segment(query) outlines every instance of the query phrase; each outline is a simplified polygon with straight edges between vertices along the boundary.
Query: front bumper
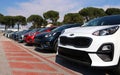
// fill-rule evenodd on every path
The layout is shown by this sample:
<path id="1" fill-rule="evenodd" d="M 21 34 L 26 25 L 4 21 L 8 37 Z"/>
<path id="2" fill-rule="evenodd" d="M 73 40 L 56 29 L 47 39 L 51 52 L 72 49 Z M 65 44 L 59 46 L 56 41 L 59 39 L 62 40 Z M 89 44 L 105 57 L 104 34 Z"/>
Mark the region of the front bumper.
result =
<path id="1" fill-rule="evenodd" d="M 58 56 L 65 58 L 69 60 L 73 60 L 73 61 L 87 65 L 89 65 L 90 66 L 92 62 L 87 52 L 75 50 L 65 48 L 59 47 L 58 50 Z"/>
<path id="2" fill-rule="evenodd" d="M 106 68 L 109 69 L 113 68 L 117 66 L 117 64 L 115 65 L 113 65 L 114 63 L 111 64 L 111 62 L 103 62 L 103 60 L 101 64 L 101 62 L 99 62 L 101 60 L 99 56 L 98 57 L 97 53 L 88 53 L 84 51 L 75 50 L 66 48 L 59 47 L 58 49 L 58 53 L 57 56 L 61 57 L 74 62 L 85 65 L 85 66 L 89 66 L 94 67 L 106 69 Z M 95 61 L 92 61 L 94 58 Z M 97 62 L 96 61 L 98 60 L 98 62 Z M 95 62 L 97 63 L 95 64 Z"/>
<path id="3" fill-rule="evenodd" d="M 51 41 L 49 41 L 42 39 L 35 39 L 34 43 L 35 43 L 36 46 L 42 49 L 46 49 L 47 50 L 52 49 Z"/>
<path id="4" fill-rule="evenodd" d="M 119 42 L 120 44 L 120 42 L 115 39 L 117 39 L 114 34 L 114 36 L 94 36 L 90 35 L 90 37 L 93 41 L 92 42 L 89 46 L 90 47 L 78 47 L 74 46 L 71 44 L 66 44 L 65 42 L 65 45 L 61 44 L 60 39 L 59 37 L 58 46 L 59 46 L 58 51 L 58 56 L 62 56 L 73 60 L 75 61 L 77 60 L 79 62 L 87 63 L 89 65 L 93 67 L 112 67 L 117 65 L 119 61 L 120 52 L 119 48 L 120 50 Z M 106 44 L 109 45 L 109 44 L 113 44 L 114 48 L 112 52 L 114 52 L 109 54 L 111 55 L 112 53 L 112 58 L 110 55 L 110 59 L 108 59 L 109 57 L 107 54 L 106 56 L 107 52 L 103 51 L 105 52 L 101 53 L 98 52 L 101 46 L 106 45 Z M 88 35 L 84 34 L 86 35 L 77 36 L 75 37 L 88 37 Z M 84 52 L 86 55 L 85 55 L 80 52 Z M 68 36 L 68 37 L 73 38 L 76 36 L 73 37 Z M 87 59 L 87 60 L 83 60 L 83 59 Z M 76 51 L 75 53 L 73 52 Z M 66 51 L 68 52 L 65 52 Z M 75 55 L 76 54 L 78 55 Z M 87 55 L 87 58 L 86 57 Z"/>

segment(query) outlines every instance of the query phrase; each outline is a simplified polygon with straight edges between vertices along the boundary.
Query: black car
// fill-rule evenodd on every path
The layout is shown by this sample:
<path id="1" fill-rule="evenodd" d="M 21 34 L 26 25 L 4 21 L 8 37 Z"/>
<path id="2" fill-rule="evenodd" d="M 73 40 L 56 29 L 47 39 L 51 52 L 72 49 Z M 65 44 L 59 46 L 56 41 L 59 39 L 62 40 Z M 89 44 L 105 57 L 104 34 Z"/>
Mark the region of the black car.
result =
<path id="1" fill-rule="evenodd" d="M 35 43 L 37 43 L 38 47 L 42 49 L 52 50 L 56 51 L 57 49 L 57 43 L 59 35 L 63 32 L 62 31 L 68 28 L 82 26 L 79 24 L 65 24 L 67 25 L 63 25 L 56 28 L 49 33 L 44 33 L 36 36 L 35 39 Z"/>
<path id="2" fill-rule="evenodd" d="M 34 45 L 41 48 L 42 49 L 44 48 L 41 46 L 41 42 L 44 40 L 45 36 L 49 34 L 51 32 L 44 32 L 40 34 L 38 34 L 36 35 L 34 41 Z"/>

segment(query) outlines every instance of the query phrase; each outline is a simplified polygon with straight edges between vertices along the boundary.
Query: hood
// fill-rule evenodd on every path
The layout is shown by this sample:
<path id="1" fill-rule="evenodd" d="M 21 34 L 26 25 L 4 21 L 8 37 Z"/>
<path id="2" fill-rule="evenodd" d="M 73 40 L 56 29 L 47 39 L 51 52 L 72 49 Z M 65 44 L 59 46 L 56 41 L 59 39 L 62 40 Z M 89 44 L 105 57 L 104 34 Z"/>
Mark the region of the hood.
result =
<path id="1" fill-rule="evenodd" d="M 114 27 L 116 25 L 112 26 L 113 25 L 109 26 L 92 26 L 84 27 L 80 27 L 70 28 L 65 30 L 65 33 L 74 33 L 72 32 L 77 33 L 92 33 L 98 30 L 105 29 L 110 27 Z"/>
<path id="2" fill-rule="evenodd" d="M 39 34 L 38 34 L 34 37 L 43 37 L 48 34 L 50 33 L 48 32 L 44 32 Z"/>

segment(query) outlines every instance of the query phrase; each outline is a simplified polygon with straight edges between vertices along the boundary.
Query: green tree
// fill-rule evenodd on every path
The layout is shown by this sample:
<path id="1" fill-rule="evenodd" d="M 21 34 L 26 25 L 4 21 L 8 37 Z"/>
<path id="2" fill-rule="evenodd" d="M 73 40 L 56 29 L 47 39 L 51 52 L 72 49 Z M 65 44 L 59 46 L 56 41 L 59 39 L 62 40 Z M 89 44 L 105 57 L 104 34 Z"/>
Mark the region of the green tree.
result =
<path id="1" fill-rule="evenodd" d="M 46 12 L 43 14 L 43 15 L 46 21 L 47 20 L 51 20 L 53 24 L 57 24 L 56 23 L 59 18 L 59 12 L 51 10 Z"/>
<path id="2" fill-rule="evenodd" d="M 109 8 L 104 12 L 108 15 L 115 15 L 120 14 L 120 9 L 118 8 Z"/>
<path id="3" fill-rule="evenodd" d="M 7 30 L 7 28 L 12 27 L 14 27 L 15 23 L 14 17 L 12 16 L 3 16 L 1 22 L 1 24 L 5 25 L 5 30 Z"/>
<path id="4" fill-rule="evenodd" d="M 84 19 L 83 18 L 79 13 L 69 13 L 65 15 L 64 18 L 63 23 L 81 23 L 82 24 Z"/>
<path id="5" fill-rule="evenodd" d="M 86 8 L 84 8 L 81 10 L 79 12 L 80 15 L 84 16 L 85 20 L 88 21 L 91 19 L 99 17 L 104 16 L 106 15 L 104 10 L 100 8 L 88 7 Z"/>
<path id="6" fill-rule="evenodd" d="M 0 25 L 2 21 L 2 19 L 4 15 L 0 13 Z"/>
<path id="7" fill-rule="evenodd" d="M 63 25 L 63 22 L 57 22 L 56 25 L 58 26 Z"/>
<path id="8" fill-rule="evenodd" d="M 4 15 L 0 13 L 0 17 L 3 16 L 4 16 Z"/>
<path id="9" fill-rule="evenodd" d="M 18 27 L 18 31 L 19 31 L 20 25 L 27 25 L 26 22 L 26 18 L 23 16 L 16 16 L 14 17 L 15 23 L 16 23 Z"/>
<path id="10" fill-rule="evenodd" d="M 39 15 L 32 15 L 27 18 L 27 22 L 31 22 L 32 23 L 34 28 L 36 28 L 41 27 L 43 22 L 43 18 Z"/>
<path id="11" fill-rule="evenodd" d="M 49 23 L 44 19 L 43 18 L 43 22 L 42 26 L 44 26 L 44 27 Z"/>

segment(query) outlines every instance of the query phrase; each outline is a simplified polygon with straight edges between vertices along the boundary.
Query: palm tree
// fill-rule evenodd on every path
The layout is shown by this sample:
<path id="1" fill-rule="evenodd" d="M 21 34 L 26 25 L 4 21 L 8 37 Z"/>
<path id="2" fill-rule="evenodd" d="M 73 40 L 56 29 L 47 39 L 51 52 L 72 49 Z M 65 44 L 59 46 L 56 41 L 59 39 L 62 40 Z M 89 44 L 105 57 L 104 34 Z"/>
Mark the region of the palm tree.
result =
<path id="1" fill-rule="evenodd" d="M 18 32 L 20 28 L 20 25 L 27 25 L 26 22 L 26 18 L 23 16 L 16 16 L 14 17 L 15 23 L 16 23 L 18 27 Z"/>
<path id="2" fill-rule="evenodd" d="M 3 16 L 1 19 L 1 24 L 5 25 L 5 30 L 6 32 L 7 28 L 12 27 L 14 27 L 15 23 L 14 18 L 13 16 Z"/>
<path id="3" fill-rule="evenodd" d="M 31 16 L 27 18 L 27 22 L 31 22 L 32 23 L 34 28 L 38 28 L 38 27 L 42 26 L 43 20 L 43 18 L 39 15 L 31 15 Z"/>

